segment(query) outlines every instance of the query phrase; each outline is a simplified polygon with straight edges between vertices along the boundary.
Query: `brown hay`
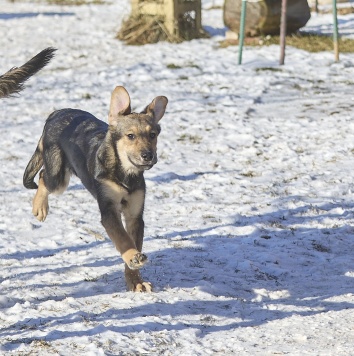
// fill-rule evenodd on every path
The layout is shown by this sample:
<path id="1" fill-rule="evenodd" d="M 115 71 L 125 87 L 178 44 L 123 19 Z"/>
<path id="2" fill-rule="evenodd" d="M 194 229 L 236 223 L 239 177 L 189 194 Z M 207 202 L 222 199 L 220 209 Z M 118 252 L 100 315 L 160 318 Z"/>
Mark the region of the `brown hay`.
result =
<path id="1" fill-rule="evenodd" d="M 149 43 L 156 43 L 160 41 L 167 41 L 172 42 L 179 43 L 183 41 L 183 39 L 176 36 L 172 36 L 167 30 L 163 22 L 160 17 L 156 16 L 148 16 L 130 16 L 127 20 L 123 21 L 122 26 L 120 30 L 117 35 L 118 39 L 123 41 L 130 45 L 141 45 Z"/>
<path id="2" fill-rule="evenodd" d="M 209 37 L 203 30 L 197 33 L 194 22 L 187 15 L 180 19 L 180 36 L 170 34 L 165 26 L 162 18 L 158 16 L 144 15 L 140 15 L 136 16 L 130 16 L 127 20 L 123 21 L 122 26 L 116 37 L 130 45 L 143 45 L 149 43 L 156 43 L 160 41 L 166 41 L 174 43 L 180 43 L 186 40 L 190 40 L 194 38 L 205 38 Z"/>

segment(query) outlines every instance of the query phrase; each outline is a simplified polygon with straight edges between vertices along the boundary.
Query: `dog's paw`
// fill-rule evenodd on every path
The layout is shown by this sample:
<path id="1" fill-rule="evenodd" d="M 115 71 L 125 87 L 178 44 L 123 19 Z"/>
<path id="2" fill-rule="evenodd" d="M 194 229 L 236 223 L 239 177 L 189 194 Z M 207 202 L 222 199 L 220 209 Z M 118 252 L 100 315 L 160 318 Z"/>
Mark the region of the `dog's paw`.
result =
<path id="1" fill-rule="evenodd" d="M 143 283 L 139 283 L 134 287 L 133 291 L 136 292 L 144 292 L 151 293 L 152 291 L 152 284 L 148 282 L 141 282 Z"/>
<path id="2" fill-rule="evenodd" d="M 48 197 L 49 193 L 46 189 L 43 182 L 43 178 L 42 181 L 40 179 L 39 187 L 37 191 L 33 200 L 32 211 L 33 215 L 40 221 L 43 222 L 46 218 L 48 214 L 49 210 Z"/>
<path id="3" fill-rule="evenodd" d="M 49 209 L 48 205 L 42 205 L 40 206 L 33 206 L 32 212 L 35 217 L 41 222 L 44 222 L 48 214 Z"/>
<path id="4" fill-rule="evenodd" d="M 125 276 L 127 288 L 128 291 L 137 292 L 144 292 L 151 293 L 153 289 L 152 284 L 143 280 L 140 274 L 140 270 L 134 270 L 130 269 L 126 264 L 125 267 Z"/>
<path id="5" fill-rule="evenodd" d="M 128 267 L 133 270 L 138 269 L 139 269 L 144 266 L 148 259 L 146 255 L 141 253 L 136 253 L 130 261 L 129 260 Z"/>

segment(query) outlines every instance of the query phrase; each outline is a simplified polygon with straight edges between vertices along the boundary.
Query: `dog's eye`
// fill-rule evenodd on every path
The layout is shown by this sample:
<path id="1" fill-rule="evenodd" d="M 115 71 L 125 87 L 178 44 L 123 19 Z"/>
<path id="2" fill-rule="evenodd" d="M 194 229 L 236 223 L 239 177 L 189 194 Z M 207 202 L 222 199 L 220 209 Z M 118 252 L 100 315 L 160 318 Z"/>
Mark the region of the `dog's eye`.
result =
<path id="1" fill-rule="evenodd" d="M 134 140 L 135 139 L 135 135 L 133 134 L 128 134 L 127 136 L 130 140 Z"/>
<path id="2" fill-rule="evenodd" d="M 156 133 L 152 132 L 150 134 L 150 138 L 153 139 L 156 137 Z"/>

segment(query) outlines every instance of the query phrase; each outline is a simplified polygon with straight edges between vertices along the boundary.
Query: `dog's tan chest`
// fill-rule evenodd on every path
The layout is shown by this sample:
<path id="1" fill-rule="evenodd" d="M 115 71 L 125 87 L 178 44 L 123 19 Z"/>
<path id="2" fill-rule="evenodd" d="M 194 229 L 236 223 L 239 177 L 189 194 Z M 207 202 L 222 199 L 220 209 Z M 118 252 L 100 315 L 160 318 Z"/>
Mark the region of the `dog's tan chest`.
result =
<path id="1" fill-rule="evenodd" d="M 120 185 L 119 185 L 112 181 L 108 180 L 102 181 L 105 196 L 116 203 L 119 210 L 127 214 L 131 217 L 138 216 L 142 212 L 144 204 L 145 195 L 144 190 L 140 189 L 133 192 L 129 193 L 127 189 Z"/>

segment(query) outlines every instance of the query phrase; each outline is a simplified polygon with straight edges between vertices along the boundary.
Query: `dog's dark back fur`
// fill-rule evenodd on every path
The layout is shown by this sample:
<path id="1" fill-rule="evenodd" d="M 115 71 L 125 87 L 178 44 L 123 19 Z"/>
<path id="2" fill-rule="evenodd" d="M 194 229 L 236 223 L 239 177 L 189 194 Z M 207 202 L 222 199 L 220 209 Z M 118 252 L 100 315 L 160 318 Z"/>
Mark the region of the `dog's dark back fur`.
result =
<path id="1" fill-rule="evenodd" d="M 47 168 L 44 173 L 47 184 L 47 189 L 52 192 L 63 189 L 66 182 L 66 174 L 73 174 L 79 177 L 84 185 L 95 198 L 97 194 L 95 184 L 95 179 L 107 179 L 117 182 L 129 191 L 133 191 L 139 188 L 144 188 L 143 171 L 135 175 L 127 175 L 119 163 L 119 157 L 115 143 L 121 134 L 119 128 L 109 130 L 109 125 L 86 111 L 74 109 L 64 109 L 53 112 L 47 119 L 40 142 L 25 171 L 23 179 L 24 186 L 29 189 L 38 189 L 37 185 L 33 180 L 43 165 Z M 160 126 L 155 124 L 157 133 L 160 131 Z M 42 146 L 50 148 L 43 151 Z M 106 168 L 99 170 L 100 166 Z M 130 117 L 129 121 L 135 120 Z"/>
<path id="2" fill-rule="evenodd" d="M 0 76 L 0 98 L 9 97 L 17 93 L 18 93 L 24 89 L 24 83 L 32 76 L 48 64 L 53 57 L 56 50 L 55 48 L 50 47 L 43 50 L 30 60 L 20 67 L 14 67 L 4 74 Z"/>
<path id="3" fill-rule="evenodd" d="M 24 186 L 29 189 L 38 189 L 33 180 L 43 164 L 47 168 L 46 172 L 57 172 L 56 176 L 52 174 L 47 181 L 49 191 L 54 191 L 64 180 L 65 170 L 58 171 L 55 166 L 59 167 L 63 167 L 76 175 L 76 172 L 83 169 L 87 173 L 86 159 L 83 152 L 88 153 L 97 147 L 100 135 L 96 136 L 90 134 L 101 132 L 105 135 L 108 125 L 97 119 L 89 113 L 84 111 L 72 109 L 64 109 L 53 112 L 47 119 L 40 142 L 30 162 L 25 171 L 23 181 Z M 87 182 L 83 182 L 90 192 L 92 183 Z M 51 148 L 43 153 L 42 149 L 43 145 Z M 89 141 L 82 140 L 82 136 L 92 137 Z M 76 139 L 71 139 L 73 132 Z M 72 155 L 72 161 L 69 165 L 70 158 Z M 88 158 L 87 162 L 91 162 Z"/>

